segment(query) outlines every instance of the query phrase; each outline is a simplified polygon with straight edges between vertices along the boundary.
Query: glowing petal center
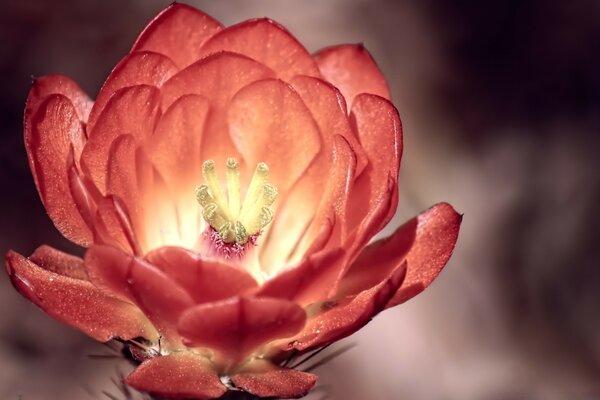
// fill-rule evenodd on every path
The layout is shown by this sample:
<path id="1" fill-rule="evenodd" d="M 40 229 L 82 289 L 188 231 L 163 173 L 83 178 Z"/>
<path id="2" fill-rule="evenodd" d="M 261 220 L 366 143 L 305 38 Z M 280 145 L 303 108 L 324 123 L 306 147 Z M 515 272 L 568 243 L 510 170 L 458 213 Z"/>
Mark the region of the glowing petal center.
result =
<path id="1" fill-rule="evenodd" d="M 224 243 L 234 243 L 245 244 L 252 237 L 260 233 L 264 227 L 272 221 L 275 212 L 271 207 L 277 196 L 277 189 L 266 181 L 270 172 L 266 163 L 258 163 L 243 202 L 241 202 L 240 184 L 238 162 L 233 158 L 228 158 L 226 169 L 226 184 L 227 196 L 224 192 L 215 172 L 215 164 L 213 160 L 205 161 L 203 167 L 203 175 L 205 183 L 196 188 L 196 199 L 203 209 L 203 217 L 207 222 L 219 235 Z"/>

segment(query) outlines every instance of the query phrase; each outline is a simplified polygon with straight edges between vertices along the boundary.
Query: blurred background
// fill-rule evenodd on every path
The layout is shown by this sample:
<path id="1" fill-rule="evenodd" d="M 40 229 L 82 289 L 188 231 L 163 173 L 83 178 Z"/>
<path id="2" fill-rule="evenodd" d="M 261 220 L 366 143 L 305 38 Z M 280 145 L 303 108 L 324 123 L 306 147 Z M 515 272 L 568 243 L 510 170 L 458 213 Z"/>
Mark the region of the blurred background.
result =
<path id="1" fill-rule="evenodd" d="M 423 294 L 400 307 L 383 313 L 362 331 L 344 342 L 358 345 L 318 370 L 323 388 L 309 398 L 344 400 L 438 400 L 600 400 L 600 213 L 600 51 L 600 2 L 593 0 L 566 1 L 531 0 L 447 1 L 437 0 L 214 0 L 188 1 L 228 25 L 252 17 L 269 16 L 286 26 L 311 52 L 332 44 L 363 42 L 377 60 L 389 83 L 404 124 L 405 142 L 399 211 L 385 233 L 434 203 L 447 200 L 465 215 L 455 255 L 437 281 Z M 74 248 L 59 236 L 42 208 L 27 166 L 22 139 L 22 112 L 32 76 L 59 73 L 71 76 L 94 98 L 108 72 L 127 51 L 142 28 L 168 1 L 126 0 L 83 1 L 73 0 L 0 0 L 0 206 L 0 253 L 13 249 L 27 255 L 43 242 L 67 250 Z M 109 354 L 107 348 L 54 321 L 15 293 L 5 275 L 0 278 L 0 399 L 77 400 L 108 398 L 101 392 L 118 393 L 110 379 L 116 376 L 115 360 L 89 358 L 94 354 Z"/>

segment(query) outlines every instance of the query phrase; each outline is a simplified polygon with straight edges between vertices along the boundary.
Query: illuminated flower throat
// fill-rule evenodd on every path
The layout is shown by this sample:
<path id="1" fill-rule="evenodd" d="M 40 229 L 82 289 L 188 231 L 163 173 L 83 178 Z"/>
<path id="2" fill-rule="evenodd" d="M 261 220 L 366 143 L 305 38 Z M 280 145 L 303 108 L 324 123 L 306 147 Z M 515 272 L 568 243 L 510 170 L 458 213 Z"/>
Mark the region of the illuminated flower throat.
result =
<path id="1" fill-rule="evenodd" d="M 270 171 L 267 164 L 262 162 L 257 165 L 242 204 L 238 161 L 234 158 L 228 158 L 226 168 L 227 198 L 222 189 L 215 171 L 215 164 L 213 160 L 205 161 L 203 167 L 203 176 L 206 183 L 196 188 L 196 199 L 203 209 L 202 215 L 209 225 L 208 234 L 217 251 L 226 258 L 236 255 L 241 256 L 249 243 L 254 244 L 262 229 L 273 220 L 274 212 L 271 206 L 275 200 L 278 194 L 276 187 L 266 182 Z"/>

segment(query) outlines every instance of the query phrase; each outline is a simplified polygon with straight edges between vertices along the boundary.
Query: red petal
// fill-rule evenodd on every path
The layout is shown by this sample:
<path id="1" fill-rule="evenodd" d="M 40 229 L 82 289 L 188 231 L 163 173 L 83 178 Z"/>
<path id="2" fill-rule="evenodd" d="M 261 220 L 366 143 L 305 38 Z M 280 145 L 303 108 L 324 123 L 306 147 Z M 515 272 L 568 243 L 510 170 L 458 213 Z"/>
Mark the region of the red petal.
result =
<path id="1" fill-rule="evenodd" d="M 164 338 L 173 345 L 175 345 L 174 339 L 178 337 L 173 329 L 182 311 L 194 305 L 192 298 L 185 290 L 161 271 L 143 260 L 131 256 L 117 249 L 107 246 L 93 246 L 86 252 L 85 261 L 90 279 L 96 286 L 103 290 L 134 302 L 140 307 L 161 333 Z"/>
<path id="2" fill-rule="evenodd" d="M 151 263 L 156 266 L 188 292 L 197 304 L 220 300 L 241 294 L 252 288 L 257 286 L 257 281 L 246 271 L 215 260 L 202 259 L 199 255 L 188 250 L 176 247 L 162 247 L 147 254 L 146 259 Z"/>
<path id="3" fill-rule="evenodd" d="M 356 98 L 352 108 L 351 120 L 369 160 L 369 164 L 355 182 L 352 192 L 349 215 L 354 218 L 348 223 L 350 231 L 355 227 L 381 202 L 389 187 L 388 181 L 391 177 L 394 186 L 397 182 L 402 151 L 402 136 L 401 123 L 396 108 L 388 101 L 375 95 L 362 94 Z M 397 205 L 397 194 L 395 190 L 387 215 L 378 230 L 387 224 L 395 212 Z"/>
<path id="4" fill-rule="evenodd" d="M 332 156 L 335 136 L 342 136 L 350 145 L 357 159 L 356 174 L 360 173 L 367 162 L 364 152 L 349 123 L 345 102 L 339 91 L 329 84 L 317 78 L 302 76 L 298 76 L 292 79 L 291 83 L 309 109 L 319 127 L 322 141 L 321 151 L 302 176 L 291 189 L 286 198 L 282 199 L 277 211 L 277 217 L 270 228 L 269 237 L 278 238 L 266 242 L 261 254 L 261 264 L 268 270 L 277 270 L 286 260 L 297 261 L 309 245 L 309 241 L 300 242 L 299 238 L 305 233 L 316 213 L 323 195 L 321 188 L 326 186 L 330 175 L 323 172 L 331 170 Z M 318 224 L 322 225 L 323 221 Z"/>
<path id="5" fill-rule="evenodd" d="M 215 399 L 223 395 L 227 390 L 218 377 L 209 360 L 202 356 L 187 351 L 173 353 L 166 356 L 159 356 L 145 361 L 139 366 L 125 379 L 125 383 L 141 391 L 150 393 L 160 397 L 167 397 L 171 399 Z"/>
<path id="6" fill-rule="evenodd" d="M 129 54 L 122 59 L 113 70 L 103 85 L 97 97 L 90 114 L 88 125 L 88 132 L 92 131 L 107 104 L 114 93 L 120 89 L 132 86 L 143 85 L 147 85 L 157 87 L 161 87 L 165 81 L 177 72 L 177 68 L 171 59 L 161 54 L 144 52 Z"/>
<path id="7" fill-rule="evenodd" d="M 342 45 L 324 49 L 318 52 L 315 56 L 316 61 L 323 76 L 341 90 L 347 102 L 352 103 L 356 96 L 361 93 L 368 93 L 377 95 L 390 100 L 390 94 L 388 86 L 378 67 L 368 51 L 361 45 Z"/>
<path id="8" fill-rule="evenodd" d="M 237 156 L 237 151 L 231 141 L 228 131 L 226 108 L 234 94 L 240 89 L 252 82 L 273 76 L 273 72 L 263 65 L 240 55 L 228 53 L 218 53 L 191 65 L 171 78 L 162 88 L 163 98 L 163 109 L 167 109 L 176 100 L 184 95 L 193 94 L 201 95 L 210 102 L 211 110 L 204 132 L 201 153 L 201 160 L 212 159 L 219 165 L 223 165 L 228 157 Z"/>
<path id="9" fill-rule="evenodd" d="M 298 332 L 304 326 L 306 315 L 303 309 L 297 305 L 288 301 L 268 298 L 242 297 L 237 297 L 217 302 L 198 305 L 182 314 L 179 324 L 179 331 L 188 346 L 211 348 L 221 353 L 225 358 L 224 362 L 234 363 L 242 359 L 261 345 L 272 340 L 291 336 Z"/>
<path id="10" fill-rule="evenodd" d="M 54 94 L 49 97 L 40 105 L 36 114 L 31 120 L 26 120 L 25 139 L 25 144 L 31 168 L 37 188 L 48 214 L 60 232 L 66 237 L 74 242 L 86 247 L 92 241 L 92 233 L 79 212 L 75 204 L 70 191 L 68 173 L 68 161 L 71 148 L 81 151 L 85 138 L 81 123 L 75 109 L 70 101 L 62 95 Z"/>
<path id="11" fill-rule="evenodd" d="M 195 183 L 199 183 L 201 167 L 200 150 L 207 118 L 210 108 L 209 102 L 201 96 L 195 95 L 185 95 L 174 102 L 162 116 L 158 123 L 154 134 L 146 144 L 146 149 L 149 157 L 156 166 L 158 170 L 167 181 L 176 180 L 176 181 L 196 179 Z"/>
<path id="12" fill-rule="evenodd" d="M 27 122 L 37 111 L 40 105 L 50 96 L 54 94 L 59 94 L 64 96 L 71 101 L 76 111 L 79 118 L 82 122 L 86 122 L 91 109 L 94 103 L 80 87 L 77 83 L 65 76 L 61 75 L 47 75 L 34 80 L 32 87 L 28 95 L 25 112 L 26 131 L 27 129 Z"/>
<path id="13" fill-rule="evenodd" d="M 290 83 L 300 96 L 311 112 L 320 129 L 325 148 L 329 151 L 333 148 L 334 138 L 337 135 L 341 136 L 349 143 L 357 158 L 357 176 L 363 170 L 367 163 L 367 158 L 355 132 L 351 128 L 348 117 L 348 112 L 345 101 L 339 90 L 326 81 L 316 78 L 305 76 L 298 76 L 293 78 Z"/>
<path id="14" fill-rule="evenodd" d="M 36 249 L 29 259 L 31 261 L 42 268 L 54 273 L 76 279 L 88 281 L 87 272 L 84 263 L 82 259 L 71 254 L 65 253 L 46 245 L 42 245 Z"/>
<path id="15" fill-rule="evenodd" d="M 154 18 L 137 39 L 131 51 L 151 51 L 166 55 L 174 61 L 180 68 L 184 68 L 201 58 L 201 47 L 207 39 L 222 29 L 222 25 L 211 17 L 194 8 L 184 4 L 173 3 Z"/>
<path id="16" fill-rule="evenodd" d="M 377 314 L 383 310 L 405 278 L 406 272 L 406 264 L 402 264 L 395 269 L 389 277 L 377 285 L 356 295 L 335 301 L 323 303 L 321 307 L 322 312 L 309 320 L 301 333 L 289 341 L 290 345 L 299 350 L 314 348 L 339 340 L 350 335 L 364 326 Z"/>
<path id="17" fill-rule="evenodd" d="M 301 305 L 305 305 L 328 298 L 332 283 L 337 277 L 340 268 L 340 264 L 343 260 L 345 255 L 344 251 L 340 248 L 335 248 L 313 254 L 302 261 L 299 265 L 280 273 L 263 284 L 256 294 L 259 297 L 267 297 L 280 298 L 290 300 Z"/>
<path id="18" fill-rule="evenodd" d="M 131 217 L 135 228 L 139 227 L 138 219 L 142 218 L 140 201 L 141 195 L 137 180 L 136 167 L 136 156 L 137 144 L 135 138 L 130 135 L 120 135 L 112 143 L 109 150 L 107 166 L 106 185 L 106 193 L 110 195 L 114 195 L 122 200 L 127 212 Z"/>
<path id="19" fill-rule="evenodd" d="M 320 245 L 327 248 L 338 246 L 344 241 L 348 233 L 345 228 L 346 224 L 349 195 L 355 175 L 356 159 L 354 153 L 345 139 L 337 135 L 334 139 L 334 147 L 332 153 L 333 159 L 326 186 L 322 190 L 322 197 L 319 208 L 296 253 L 302 257 L 314 248 L 314 240 L 320 237 L 320 232 L 331 229 L 327 236 L 327 242 Z"/>
<path id="20" fill-rule="evenodd" d="M 114 139 L 121 135 L 131 135 L 141 142 L 151 135 L 160 113 L 160 100 L 158 88 L 142 85 L 124 88 L 117 91 L 108 102 L 92 131 L 81 156 L 82 168 L 102 192 L 105 190 L 108 157 L 110 147 Z"/>
<path id="21" fill-rule="evenodd" d="M 357 293 L 375 284 L 389 275 L 397 266 L 406 261 L 408 270 L 406 279 L 389 306 L 401 303 L 425 289 L 437 276 L 448 260 L 452 253 L 457 239 L 460 223 L 462 217 L 447 203 L 440 203 L 407 222 L 399 228 L 389 237 L 372 244 L 363 250 L 342 281 L 340 293 L 345 294 Z"/>
<path id="22" fill-rule="evenodd" d="M 123 203 L 119 198 L 110 195 L 102 198 L 98 203 L 94 222 L 95 234 L 95 243 L 109 245 L 120 249 L 130 254 L 142 255 L 142 253 L 137 236 L 134 232 L 133 226 Z"/>
<path id="23" fill-rule="evenodd" d="M 282 197 L 307 168 L 320 149 L 320 141 L 318 128 L 309 111 L 294 90 L 288 85 L 278 80 L 269 79 L 253 83 L 240 90 L 231 101 L 229 108 L 230 137 L 251 170 L 260 162 L 266 162 L 270 169 L 269 181 L 276 186 Z"/>
<path id="24" fill-rule="evenodd" d="M 125 301 L 134 301 L 127 281 L 133 258 L 132 256 L 121 251 L 114 247 L 102 245 L 94 245 L 88 249 L 85 255 L 85 265 L 90 281 L 98 288 L 106 293 L 119 298 Z"/>
<path id="25" fill-rule="evenodd" d="M 205 43 L 202 49 L 203 56 L 222 51 L 228 51 L 242 54 L 260 62 L 275 71 L 281 79 L 288 80 L 297 75 L 320 76 L 319 70 L 315 62 L 307 51 L 284 27 L 269 19 L 255 19 L 242 22 L 226 29 L 213 36 L 210 40 Z"/>
<path id="26" fill-rule="evenodd" d="M 192 247 L 197 240 L 199 232 L 200 209 L 194 195 L 190 195 L 190 189 L 202 182 L 200 149 L 210 108 L 208 101 L 198 95 L 186 95 L 174 102 L 171 106 L 162 116 L 152 137 L 147 143 L 145 149 L 150 159 L 164 179 L 170 193 L 174 193 L 178 212 L 179 229 L 186 247 Z"/>
<path id="27" fill-rule="evenodd" d="M 163 272 L 154 266 L 138 258 L 134 258 L 131 264 L 127 281 L 129 289 L 135 298 L 136 302 L 158 329 L 167 341 L 172 341 L 176 336 L 175 329 L 180 316 L 184 311 L 194 305 L 194 301 L 184 288 L 183 288 Z"/>
<path id="28" fill-rule="evenodd" d="M 231 379 L 235 386 L 260 398 L 271 398 L 288 399 L 304 397 L 314 386 L 319 378 L 316 375 L 287 368 L 283 368 L 276 366 L 265 360 L 254 360 L 240 372 L 232 376 Z"/>
<path id="29" fill-rule="evenodd" d="M 142 313 L 133 305 L 105 295 L 90 282 L 61 275 L 42 268 L 17 253 L 10 251 L 6 257 L 7 271 L 14 286 L 20 293 L 53 317 L 82 331 L 97 340 L 104 342 L 116 337 L 123 339 L 128 339 L 139 337 L 152 338 L 155 333 Z M 59 269 L 62 267 L 56 266 L 47 269 Z"/>

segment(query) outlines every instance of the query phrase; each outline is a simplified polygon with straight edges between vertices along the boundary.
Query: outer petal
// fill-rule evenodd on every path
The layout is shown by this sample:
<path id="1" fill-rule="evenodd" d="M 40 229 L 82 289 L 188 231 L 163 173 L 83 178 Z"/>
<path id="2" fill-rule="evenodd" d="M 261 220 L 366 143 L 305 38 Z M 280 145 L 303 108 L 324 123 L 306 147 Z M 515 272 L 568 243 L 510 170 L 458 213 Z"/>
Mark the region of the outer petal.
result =
<path id="1" fill-rule="evenodd" d="M 390 100 L 390 93 L 389 88 L 381 72 L 370 54 L 363 45 L 358 45 L 346 45 L 336 46 L 324 49 L 318 52 L 315 56 L 316 61 L 323 76 L 330 82 L 340 89 L 347 102 L 351 103 L 359 93 L 368 93 L 377 95 Z"/>
<path id="2" fill-rule="evenodd" d="M 320 301 L 327 298 L 332 284 L 337 277 L 340 267 L 340 263 L 345 259 L 345 252 L 340 248 L 336 248 L 329 250 L 325 250 L 311 255 L 306 258 L 298 265 L 288 270 L 278 274 L 273 278 L 264 283 L 257 292 L 256 295 L 260 297 L 270 297 L 286 299 L 302 305 L 306 305 L 316 301 Z"/>
<path id="3" fill-rule="evenodd" d="M 310 319 L 301 333 L 289 341 L 289 346 L 300 350 L 304 350 L 321 346 L 341 339 L 350 335 L 364 326 L 377 314 L 383 310 L 405 278 L 406 270 L 406 264 L 402 264 L 395 269 L 389 277 L 377 285 L 356 295 L 330 302 L 326 302 L 321 305 L 321 313 Z"/>
<path id="4" fill-rule="evenodd" d="M 194 304 L 189 294 L 180 286 L 161 271 L 145 261 L 108 246 L 93 246 L 86 252 L 85 261 L 90 280 L 103 291 L 113 293 L 121 298 L 131 300 L 140 307 L 161 333 L 172 345 L 176 345 L 175 341 L 177 337 L 174 328 L 181 313 Z"/>
<path id="5" fill-rule="evenodd" d="M 388 275 L 396 266 L 405 261 L 408 265 L 407 277 L 399 290 L 386 306 L 390 307 L 399 304 L 411 298 L 425 289 L 437 276 L 446 264 L 452 253 L 455 246 L 462 217 L 448 203 L 440 203 L 404 224 L 390 237 L 374 243 L 363 251 L 344 280 L 342 290 L 347 293 L 356 292 L 369 285 L 374 281 Z"/>
<path id="6" fill-rule="evenodd" d="M 55 273 L 44 269 L 17 253 L 10 251 L 7 255 L 6 261 L 8 274 L 14 286 L 20 293 L 53 317 L 80 330 L 99 341 L 107 341 L 113 338 L 129 339 L 142 336 L 147 338 L 154 336 L 154 331 L 142 313 L 133 305 L 105 295 L 90 282 Z M 61 255 L 56 261 L 60 263 L 65 262 Z M 53 270 L 60 270 L 61 266 L 54 266 Z M 46 263 L 50 262 L 46 256 Z"/>
<path id="7" fill-rule="evenodd" d="M 375 95 L 362 94 L 356 98 L 352 108 L 351 120 L 369 160 L 369 164 L 355 182 L 352 192 L 349 215 L 355 217 L 349 221 L 349 231 L 359 224 L 371 210 L 375 209 L 385 195 L 388 189 L 388 182 L 390 178 L 395 186 L 397 182 L 402 151 L 402 132 L 400 119 L 397 110 L 389 101 Z M 387 224 L 395 212 L 397 205 L 397 191 L 394 189 L 394 195 L 388 211 L 379 229 Z"/>
<path id="8" fill-rule="evenodd" d="M 187 309 L 193 306 L 193 300 L 187 291 L 154 266 L 142 260 L 134 258 L 130 268 L 127 283 L 132 294 L 136 302 L 163 335 L 167 341 L 173 341 L 176 336 L 175 331 L 177 322 L 181 314 Z"/>
<path id="9" fill-rule="evenodd" d="M 179 3 L 173 3 L 154 18 L 137 39 L 131 51 L 151 51 L 163 54 L 172 59 L 180 68 L 184 68 L 201 58 L 201 47 L 206 40 L 222 29 L 222 25 L 211 17 L 192 7 Z"/>
<path id="10" fill-rule="evenodd" d="M 133 302 L 133 296 L 127 281 L 132 262 L 133 262 L 133 257 L 114 247 L 103 245 L 94 245 L 88 249 L 85 255 L 85 265 L 90 281 L 99 289 L 113 296 L 118 297 L 124 301 L 128 301 Z"/>
<path id="11" fill-rule="evenodd" d="M 46 245 L 42 245 L 36 249 L 29 259 L 31 261 L 42 268 L 48 271 L 71 278 L 83 280 L 88 280 L 87 272 L 82 259 L 71 254 L 65 253 Z"/>
<path id="12" fill-rule="evenodd" d="M 182 287 L 186 289 L 197 304 L 220 300 L 244 293 L 258 284 L 249 273 L 242 269 L 215 260 L 203 259 L 196 253 L 177 247 L 163 247 L 153 251 L 146 255 L 146 259 L 152 264 L 156 266 Z"/>
<path id="13" fill-rule="evenodd" d="M 201 152 L 201 160 L 214 159 L 218 165 L 224 165 L 227 157 L 236 156 L 237 152 L 228 134 L 229 130 L 227 123 L 227 107 L 231 99 L 238 90 L 252 82 L 274 76 L 273 71 L 259 63 L 243 56 L 229 53 L 218 53 L 191 65 L 171 78 L 163 87 L 163 109 L 168 108 L 176 100 L 185 95 L 192 94 L 200 95 L 210 102 L 211 110 L 205 129 Z"/>
<path id="14" fill-rule="evenodd" d="M 314 386 L 319 378 L 316 375 L 287 368 L 278 367 L 265 360 L 254 360 L 240 372 L 232 376 L 231 379 L 235 386 L 260 398 L 277 398 L 281 399 L 300 398 L 305 396 Z"/>
<path id="15" fill-rule="evenodd" d="M 38 191 L 48 213 L 58 230 L 66 237 L 76 243 L 84 246 L 90 243 L 92 238 L 92 233 L 79 212 L 72 197 L 69 185 L 68 170 L 68 162 L 71 149 L 80 152 L 85 140 L 83 129 L 75 108 L 67 98 L 57 93 L 47 98 L 38 108 L 36 115 L 30 119 L 26 119 L 25 136 L 25 144 L 31 168 Z"/>
<path id="16" fill-rule="evenodd" d="M 261 345 L 275 339 L 292 336 L 304 326 L 306 315 L 303 309 L 297 305 L 288 301 L 268 298 L 242 297 L 236 297 L 227 300 L 199 305 L 185 312 L 182 316 L 179 323 L 179 331 L 188 346 L 199 347 L 207 347 L 215 350 L 223 355 L 226 363 L 234 363 L 242 359 Z"/>
<path id="17" fill-rule="evenodd" d="M 162 397 L 167 397 L 171 399 L 214 399 L 223 395 L 227 390 L 220 380 L 209 360 L 202 356 L 186 351 L 158 357 L 145 361 L 138 367 L 125 379 L 125 383 L 141 391 Z"/>
<path id="18" fill-rule="evenodd" d="M 117 90 L 131 86 L 144 85 L 159 87 L 169 78 L 177 72 L 177 68 L 171 59 L 161 54 L 145 52 L 134 53 L 129 54 L 121 60 L 113 70 L 103 85 L 97 97 L 89 117 L 88 126 L 88 131 L 92 131 L 99 118 L 111 97 Z"/>
<path id="19" fill-rule="evenodd" d="M 117 91 L 110 99 L 89 136 L 81 157 L 82 167 L 85 172 L 102 192 L 105 190 L 106 176 L 106 171 L 110 146 L 114 139 L 120 135 L 130 135 L 142 142 L 153 133 L 156 122 L 160 114 L 160 98 L 158 88 L 142 85 L 124 88 Z"/>
<path id="20" fill-rule="evenodd" d="M 79 118 L 83 123 L 87 122 L 88 116 L 94 102 L 89 98 L 85 92 L 80 88 L 78 84 L 68 77 L 61 75 L 47 75 L 42 77 L 34 79 L 33 84 L 28 96 L 25 111 L 26 131 L 27 129 L 27 122 L 37 111 L 40 105 L 50 96 L 54 94 L 59 94 L 64 96 L 71 101 L 77 112 Z"/>
<path id="21" fill-rule="evenodd" d="M 269 79 L 253 83 L 240 90 L 231 101 L 229 108 L 229 118 L 230 132 L 233 142 L 252 171 L 259 162 L 266 162 L 270 169 L 269 180 L 276 186 L 280 193 L 285 194 L 288 190 L 307 168 L 320 149 L 319 129 L 309 111 L 293 89 L 281 81 Z"/>
<path id="22" fill-rule="evenodd" d="M 265 18 L 245 21 L 221 31 L 204 44 L 202 51 L 204 56 L 221 51 L 229 51 L 245 55 L 266 65 L 277 73 L 281 79 L 288 80 L 297 75 L 320 76 L 318 67 L 308 52 L 284 27 L 274 21 Z"/>

